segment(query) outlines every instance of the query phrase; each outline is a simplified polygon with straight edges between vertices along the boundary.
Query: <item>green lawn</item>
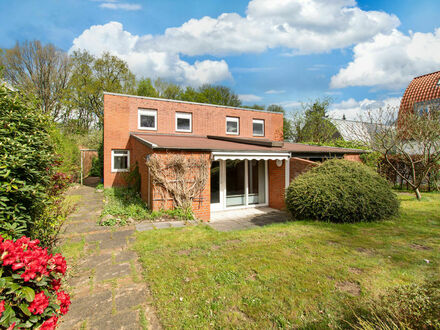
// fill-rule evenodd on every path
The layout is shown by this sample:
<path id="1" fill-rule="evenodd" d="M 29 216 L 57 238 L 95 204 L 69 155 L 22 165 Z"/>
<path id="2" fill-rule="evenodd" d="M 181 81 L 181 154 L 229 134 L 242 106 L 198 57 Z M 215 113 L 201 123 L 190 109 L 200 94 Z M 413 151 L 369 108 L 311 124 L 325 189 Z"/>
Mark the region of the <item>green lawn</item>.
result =
<path id="1" fill-rule="evenodd" d="M 157 230 L 138 233 L 135 245 L 145 271 L 144 278 L 152 291 L 156 308 L 163 325 L 168 328 L 254 328 L 289 327 L 321 328 L 343 324 L 343 312 L 376 296 L 392 286 L 422 281 L 425 277 L 440 274 L 440 194 L 425 193 L 422 202 L 416 201 L 413 196 L 407 194 L 398 196 L 402 202 L 400 216 L 394 220 L 367 224 L 330 224 L 306 221 L 272 225 L 262 228 L 225 233 L 213 230 L 203 225 L 178 229 Z"/>

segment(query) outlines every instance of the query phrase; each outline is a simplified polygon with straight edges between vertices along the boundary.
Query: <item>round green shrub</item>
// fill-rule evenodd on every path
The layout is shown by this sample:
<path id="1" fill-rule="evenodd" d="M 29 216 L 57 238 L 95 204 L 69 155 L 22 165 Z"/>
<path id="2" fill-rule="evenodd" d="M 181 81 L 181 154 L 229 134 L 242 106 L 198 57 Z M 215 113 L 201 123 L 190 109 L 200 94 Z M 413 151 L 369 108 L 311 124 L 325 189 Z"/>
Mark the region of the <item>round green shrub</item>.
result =
<path id="1" fill-rule="evenodd" d="M 309 219 L 333 222 L 365 222 L 383 219 L 397 214 L 399 206 L 398 200 L 386 181 L 373 170 L 362 164 L 345 160 L 329 160 L 294 179 L 286 191 L 286 206 L 294 219 Z"/>

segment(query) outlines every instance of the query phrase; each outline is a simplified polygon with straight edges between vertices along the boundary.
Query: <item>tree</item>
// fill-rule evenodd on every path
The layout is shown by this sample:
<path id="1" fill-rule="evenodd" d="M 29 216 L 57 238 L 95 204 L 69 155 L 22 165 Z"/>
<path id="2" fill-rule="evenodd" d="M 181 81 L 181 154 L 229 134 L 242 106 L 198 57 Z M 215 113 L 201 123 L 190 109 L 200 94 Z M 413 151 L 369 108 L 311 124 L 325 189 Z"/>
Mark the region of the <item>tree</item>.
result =
<path id="1" fill-rule="evenodd" d="M 236 107 L 240 107 L 242 103 L 241 102 L 237 94 L 234 93 L 229 87 L 217 85 L 204 84 L 198 88 L 199 98 L 199 102 L 213 104 L 229 106 Z"/>
<path id="2" fill-rule="evenodd" d="M 137 95 L 139 96 L 154 97 L 158 97 L 158 93 L 154 87 L 150 78 L 143 78 L 138 82 L 137 89 Z"/>
<path id="3" fill-rule="evenodd" d="M 78 120 L 80 126 L 84 126 L 88 129 L 93 122 L 100 128 L 103 124 L 103 92 L 109 92 L 133 94 L 135 89 L 135 77 L 128 67 L 126 62 L 107 52 L 103 53 L 101 57 L 97 58 L 86 51 L 74 51 L 71 57 L 73 63 L 71 83 L 69 90 L 69 116 Z"/>
<path id="4" fill-rule="evenodd" d="M 295 142 L 312 142 L 321 143 L 333 140 L 339 137 L 339 134 L 336 127 L 329 121 L 327 112 L 331 101 L 328 97 L 323 99 L 317 99 L 314 101 L 308 103 L 302 104 L 303 111 L 294 115 L 292 126 L 293 126 L 293 134 Z"/>
<path id="5" fill-rule="evenodd" d="M 161 78 L 157 78 L 154 83 L 154 86 L 159 95 L 160 98 L 172 99 L 176 100 L 180 100 L 183 93 L 183 88 L 178 85 L 171 82 L 169 82 Z"/>
<path id="6" fill-rule="evenodd" d="M 40 41 L 27 41 L 22 44 L 17 43 L 13 48 L 5 50 L 0 56 L 0 66 L 3 66 L 3 76 L 6 81 L 13 86 L 29 96 L 35 96 L 39 102 L 40 107 L 44 113 L 49 114 L 55 119 L 59 118 L 63 110 L 63 105 L 62 101 L 65 97 L 65 92 L 69 84 L 70 72 L 70 61 L 68 55 L 51 44 L 42 45 Z"/>
<path id="7" fill-rule="evenodd" d="M 293 125 L 291 120 L 286 117 L 286 113 L 285 109 L 281 106 L 280 105 L 272 104 L 267 107 L 267 111 L 278 112 L 283 113 L 283 137 L 285 141 L 290 141 L 294 139 Z"/>
<path id="8" fill-rule="evenodd" d="M 371 132 L 370 137 L 366 137 L 363 130 L 360 132 L 356 132 L 358 139 L 363 141 L 371 150 L 379 152 L 382 156 L 383 160 L 394 172 L 398 177 L 407 182 L 415 194 L 418 200 L 421 200 L 420 186 L 427 181 L 427 176 L 436 169 L 440 163 L 440 108 L 433 108 L 428 112 L 420 114 L 411 113 L 403 115 L 399 118 L 399 126 L 394 126 L 397 122 L 397 109 L 390 107 L 385 109 L 380 109 L 368 112 L 366 121 L 370 127 Z"/>

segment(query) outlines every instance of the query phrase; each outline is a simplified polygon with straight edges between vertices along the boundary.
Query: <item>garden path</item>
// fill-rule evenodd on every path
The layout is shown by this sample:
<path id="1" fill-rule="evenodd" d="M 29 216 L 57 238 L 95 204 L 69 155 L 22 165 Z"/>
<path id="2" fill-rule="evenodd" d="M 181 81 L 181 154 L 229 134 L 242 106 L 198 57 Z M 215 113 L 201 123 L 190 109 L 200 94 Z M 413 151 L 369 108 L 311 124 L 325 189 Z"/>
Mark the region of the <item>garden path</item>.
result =
<path id="1" fill-rule="evenodd" d="M 133 235 L 135 231 L 134 227 L 111 228 L 99 226 L 96 221 L 102 210 L 103 194 L 88 186 L 77 186 L 70 190 L 68 194 L 82 196 L 75 211 L 67 220 L 61 241 L 62 246 L 66 249 L 72 249 L 77 256 L 76 261 L 70 264 L 67 281 L 72 299 L 70 310 L 60 321 L 58 329 L 161 329 L 160 324 L 151 305 L 152 298 L 148 288 L 142 280 L 141 270 L 136 253 L 129 248 L 134 240 Z"/>

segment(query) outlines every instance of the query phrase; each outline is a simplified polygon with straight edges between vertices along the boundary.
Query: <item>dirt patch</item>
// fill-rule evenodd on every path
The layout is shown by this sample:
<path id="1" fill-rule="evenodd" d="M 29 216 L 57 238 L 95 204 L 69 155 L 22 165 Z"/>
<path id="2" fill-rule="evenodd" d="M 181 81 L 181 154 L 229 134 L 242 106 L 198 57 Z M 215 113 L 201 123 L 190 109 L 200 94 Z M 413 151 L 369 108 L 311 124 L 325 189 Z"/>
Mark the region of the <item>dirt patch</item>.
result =
<path id="1" fill-rule="evenodd" d="M 335 245 L 339 245 L 339 242 L 333 241 L 327 241 L 328 244 L 334 246 Z"/>
<path id="2" fill-rule="evenodd" d="M 257 279 L 257 273 L 254 271 L 252 271 L 247 278 L 247 280 L 254 281 Z"/>
<path id="3" fill-rule="evenodd" d="M 374 256 L 376 254 L 374 250 L 372 249 L 364 248 L 360 247 L 362 248 L 358 248 L 355 250 L 363 254 L 370 256 Z"/>
<path id="4" fill-rule="evenodd" d="M 349 270 L 352 273 L 359 275 L 363 273 L 363 270 L 359 268 L 353 267 L 349 267 L 348 271 Z"/>
<path id="5" fill-rule="evenodd" d="M 188 256 L 198 250 L 199 249 L 183 249 L 185 250 L 180 250 L 175 253 L 178 255 L 184 255 Z"/>
<path id="6" fill-rule="evenodd" d="M 211 246 L 212 251 L 213 250 L 217 250 L 221 248 L 221 246 L 219 245 L 215 245 L 215 244 Z"/>
<path id="7" fill-rule="evenodd" d="M 427 246 L 415 243 L 411 244 L 410 243 L 410 247 L 417 250 L 432 250 L 432 248 Z"/>
<path id="8" fill-rule="evenodd" d="M 336 288 L 343 292 L 345 292 L 355 296 L 359 296 L 360 294 L 361 289 L 359 284 L 355 282 L 347 281 L 342 281 L 344 282 L 340 282 L 336 283 Z"/>
<path id="9" fill-rule="evenodd" d="M 242 242 L 242 241 L 238 239 L 233 239 L 235 240 L 230 240 L 223 242 L 226 244 L 237 244 Z"/>

